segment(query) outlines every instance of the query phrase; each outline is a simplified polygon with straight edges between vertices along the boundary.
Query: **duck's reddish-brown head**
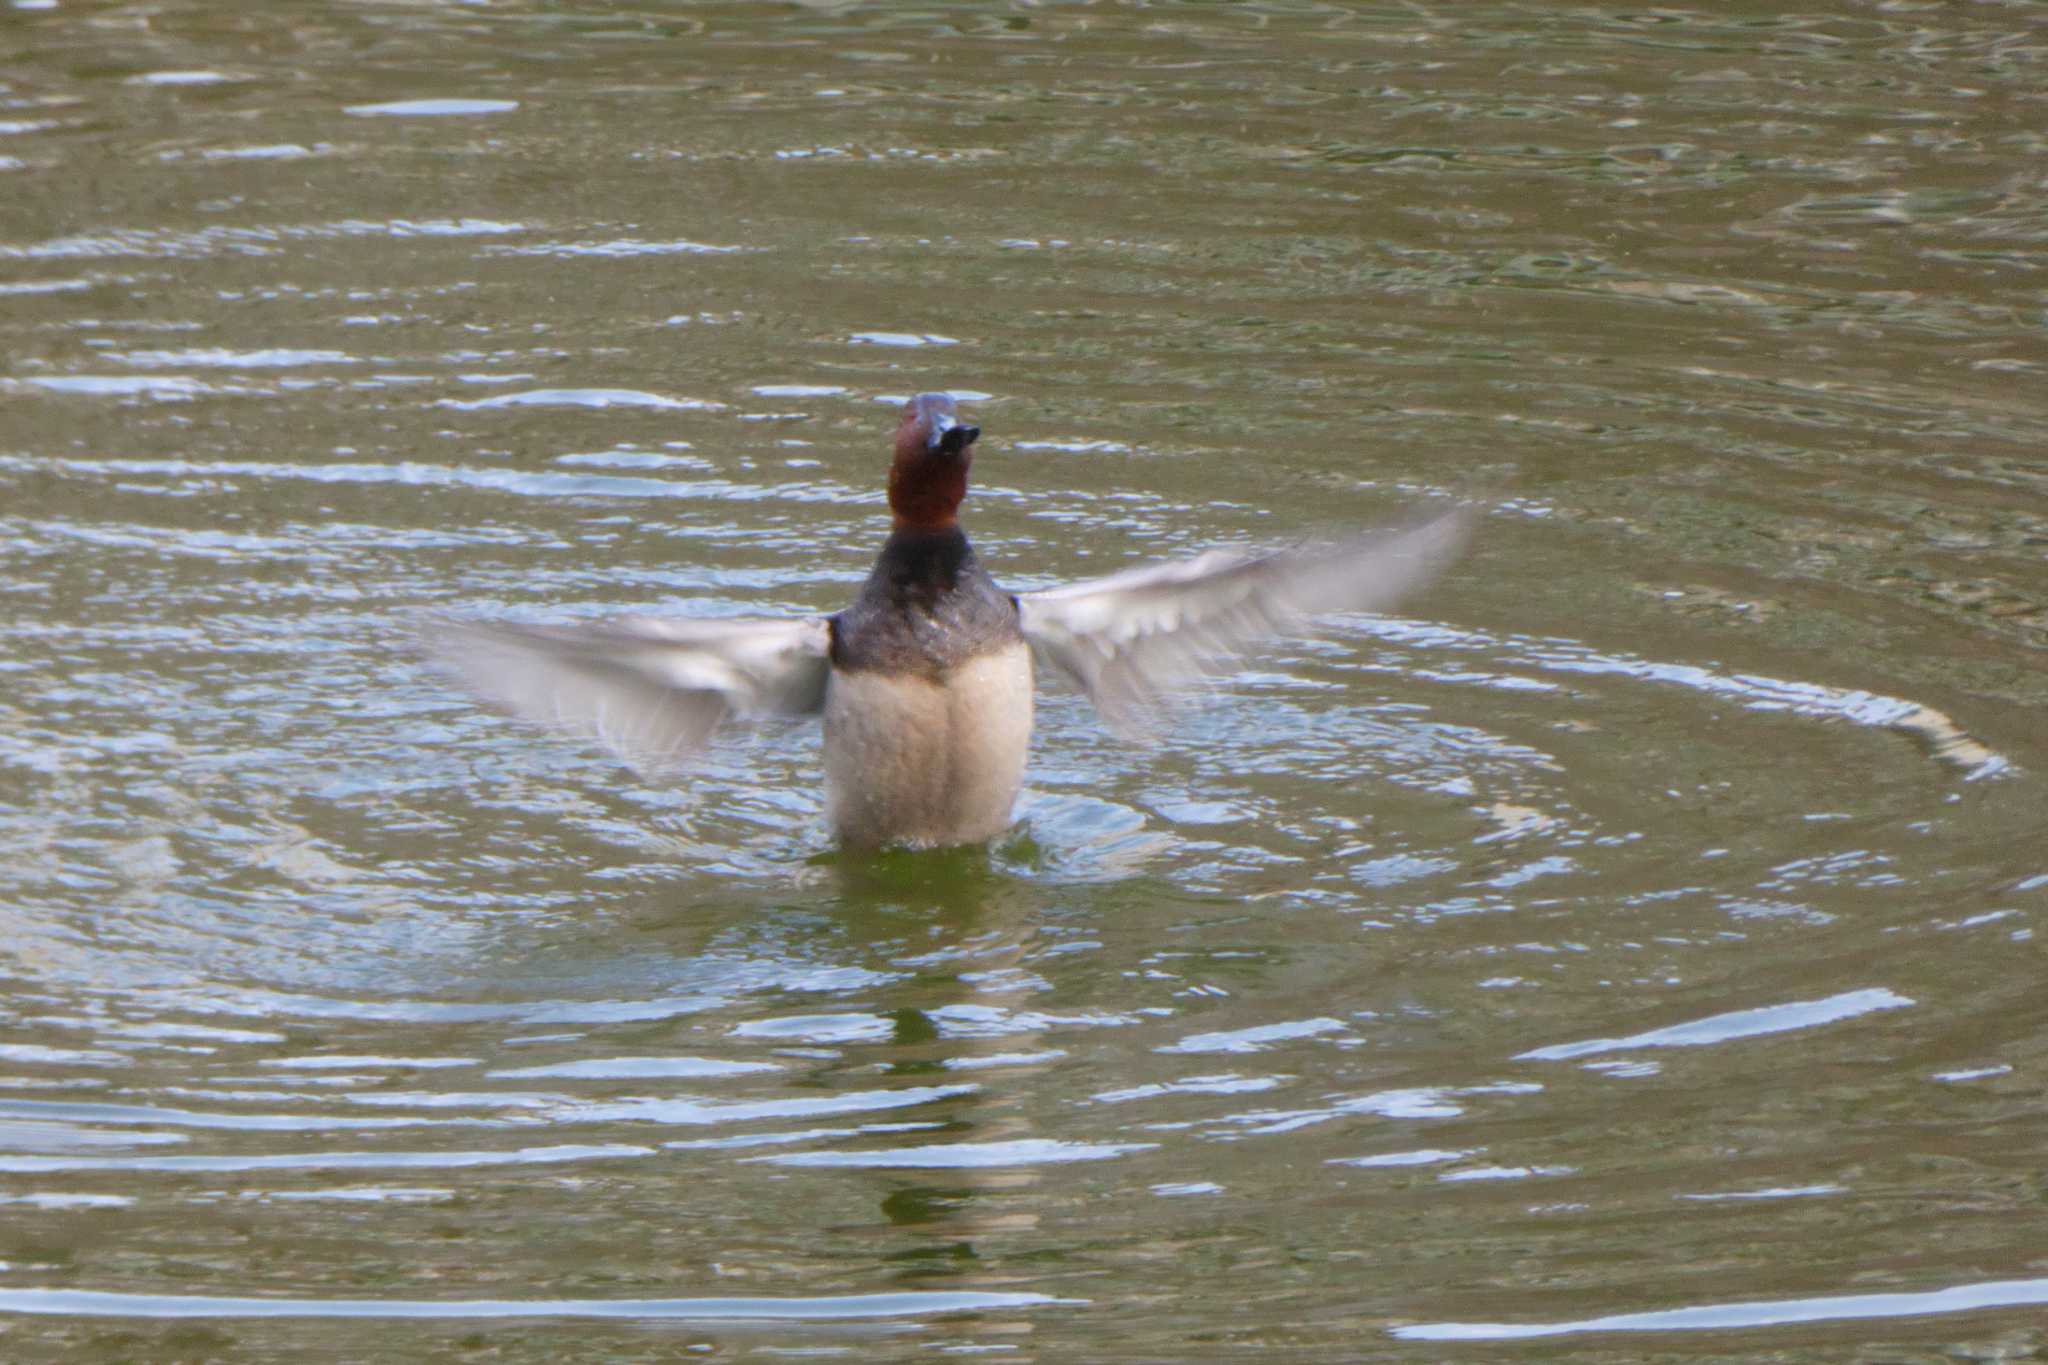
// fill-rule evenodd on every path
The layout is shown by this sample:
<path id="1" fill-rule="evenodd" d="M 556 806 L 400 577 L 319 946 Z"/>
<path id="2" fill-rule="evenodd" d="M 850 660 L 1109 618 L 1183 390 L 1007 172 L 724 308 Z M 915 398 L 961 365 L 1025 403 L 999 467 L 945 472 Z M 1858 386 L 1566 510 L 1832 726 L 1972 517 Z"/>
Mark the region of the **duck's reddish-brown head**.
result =
<path id="1" fill-rule="evenodd" d="M 956 525 L 957 509 L 966 492 L 972 445 L 979 436 L 979 428 L 960 422 L 952 397 L 943 393 L 919 393 L 904 406 L 894 440 L 894 459 L 889 473 L 888 496 L 896 529 L 943 530 Z"/>

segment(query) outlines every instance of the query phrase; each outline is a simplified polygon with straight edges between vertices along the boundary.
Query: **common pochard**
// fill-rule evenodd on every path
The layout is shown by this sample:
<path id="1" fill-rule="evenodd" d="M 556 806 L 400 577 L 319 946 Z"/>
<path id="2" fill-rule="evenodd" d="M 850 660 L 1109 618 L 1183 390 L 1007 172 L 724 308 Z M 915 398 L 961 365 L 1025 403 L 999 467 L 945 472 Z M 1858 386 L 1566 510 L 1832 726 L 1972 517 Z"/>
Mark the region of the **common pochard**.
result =
<path id="1" fill-rule="evenodd" d="M 1113 731 L 1144 734 L 1162 702 L 1198 675 L 1220 671 L 1256 644 L 1324 613 L 1383 610 L 1426 581 L 1459 551 L 1473 516 L 1462 506 L 1413 524 L 1322 544 L 1261 553 L 1218 549 L 1188 560 L 1136 567 L 1072 585 L 1016 594 L 1003 591 L 980 564 L 957 518 L 979 429 L 962 421 L 950 395 L 925 392 L 903 406 L 887 481 L 893 528 L 857 598 L 836 615 L 779 620 L 706 620 L 629 616 L 598 623 L 552 625 L 442 620 L 427 636 L 427 647 L 477 695 L 522 717 L 595 739 L 643 774 L 672 774 L 727 720 L 823 714 L 827 818 L 845 846 L 943 846 L 983 842 L 1009 828 L 1033 722 L 1033 657 L 1080 685 Z"/>

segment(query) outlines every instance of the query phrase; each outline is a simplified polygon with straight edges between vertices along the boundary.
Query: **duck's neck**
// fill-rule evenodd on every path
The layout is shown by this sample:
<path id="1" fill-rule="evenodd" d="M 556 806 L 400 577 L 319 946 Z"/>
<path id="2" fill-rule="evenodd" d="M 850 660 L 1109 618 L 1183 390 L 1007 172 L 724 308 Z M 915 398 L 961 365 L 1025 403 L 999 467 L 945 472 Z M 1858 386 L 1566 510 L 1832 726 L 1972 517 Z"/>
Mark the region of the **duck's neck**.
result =
<path id="1" fill-rule="evenodd" d="M 892 505 L 891 535 L 942 535 L 959 531 L 957 513 L 949 507 L 941 513 L 929 511 L 910 516 Z"/>
<path id="2" fill-rule="evenodd" d="M 957 521 L 949 518 L 945 525 L 933 528 L 903 525 L 899 519 L 876 561 L 874 577 L 898 592 L 938 592 L 952 589 L 975 562 L 971 545 Z"/>
<path id="3" fill-rule="evenodd" d="M 957 528 L 957 510 L 966 493 L 969 462 L 965 455 L 947 461 L 920 454 L 906 459 L 901 453 L 889 469 L 888 498 L 894 531 L 939 533 Z"/>

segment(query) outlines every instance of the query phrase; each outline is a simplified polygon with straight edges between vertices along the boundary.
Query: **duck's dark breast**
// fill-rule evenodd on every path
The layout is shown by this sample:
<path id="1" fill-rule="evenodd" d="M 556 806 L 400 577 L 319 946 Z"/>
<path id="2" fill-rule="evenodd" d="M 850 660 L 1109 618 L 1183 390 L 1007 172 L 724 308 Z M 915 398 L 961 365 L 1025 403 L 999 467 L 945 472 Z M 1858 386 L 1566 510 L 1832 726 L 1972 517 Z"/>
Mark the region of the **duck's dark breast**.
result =
<path id="1" fill-rule="evenodd" d="M 836 670 L 849 673 L 874 672 L 938 681 L 971 660 L 1022 643 L 1016 604 L 981 568 L 964 533 L 956 527 L 943 531 L 898 531 L 890 537 L 855 603 L 832 618 L 831 661 Z"/>

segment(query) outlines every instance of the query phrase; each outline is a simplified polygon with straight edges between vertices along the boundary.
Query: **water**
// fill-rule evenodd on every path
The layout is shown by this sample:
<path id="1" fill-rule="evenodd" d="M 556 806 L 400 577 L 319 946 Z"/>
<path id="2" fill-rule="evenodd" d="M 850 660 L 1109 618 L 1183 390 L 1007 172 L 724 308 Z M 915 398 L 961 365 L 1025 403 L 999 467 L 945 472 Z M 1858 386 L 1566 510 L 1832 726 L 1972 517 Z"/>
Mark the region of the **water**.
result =
<path id="1" fill-rule="evenodd" d="M 2012 1359 L 2047 1349 L 2043 1127 L 2048 425 L 2040 14 L 2022 3 L 1570 10 L 1476 5 L 711 5 L 622 11 L 502 4 L 14 3 L 0 112 L 0 593 L 0 1331 L 7 1359 L 646 1358 L 1439 1359 L 1460 1340 L 1560 1358 Z M 1048 690 L 1018 831 L 985 853 L 839 856 L 823 830 L 815 734 L 799 727 L 721 745 L 684 788 L 643 787 L 599 756 L 471 709 L 409 652 L 423 614 L 812 613 L 844 604 L 877 545 L 888 403 L 947 387 L 985 429 L 968 524 L 1002 581 L 1026 589 L 1149 559 L 1377 522 L 1446 493 L 1491 500 L 1474 552 L 1410 609 L 1267 652 L 1148 749 L 1109 742 L 1076 696 Z"/>

